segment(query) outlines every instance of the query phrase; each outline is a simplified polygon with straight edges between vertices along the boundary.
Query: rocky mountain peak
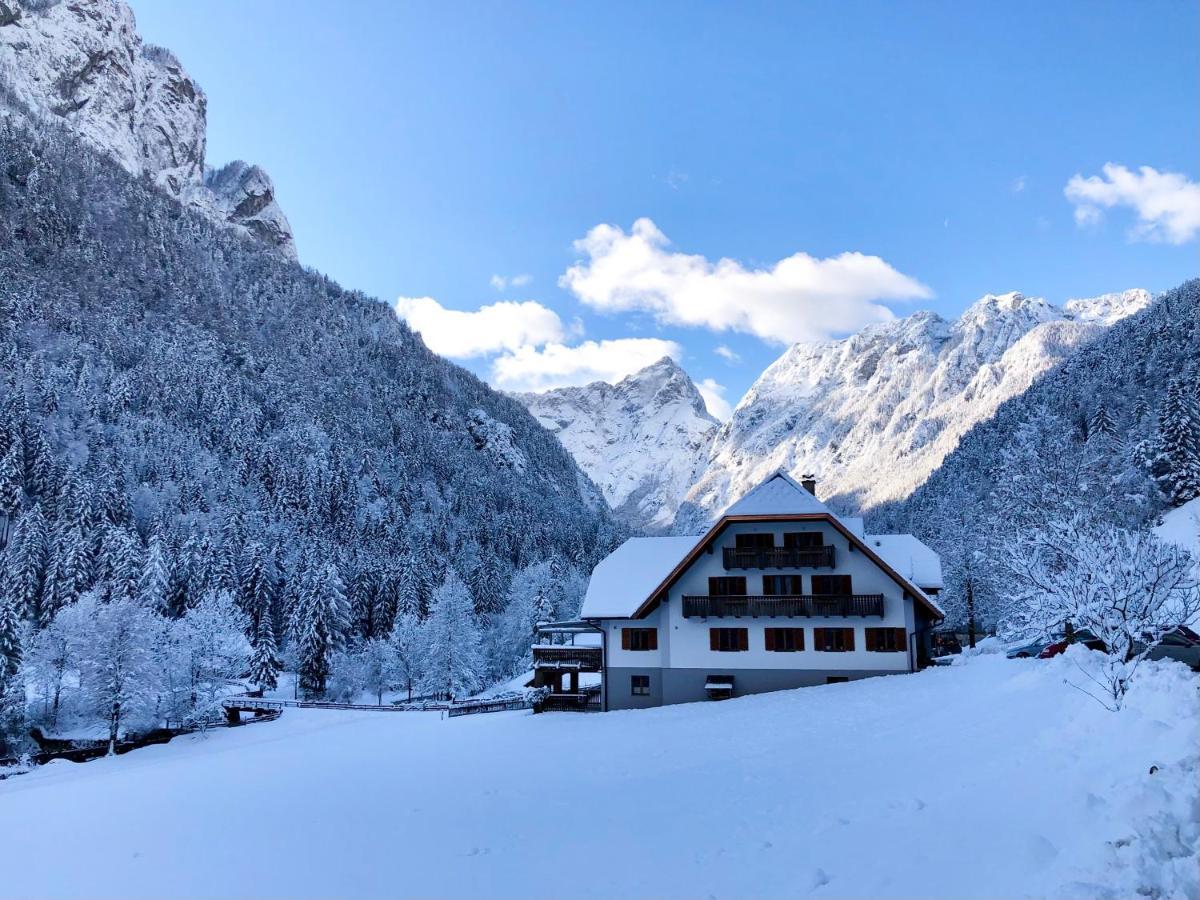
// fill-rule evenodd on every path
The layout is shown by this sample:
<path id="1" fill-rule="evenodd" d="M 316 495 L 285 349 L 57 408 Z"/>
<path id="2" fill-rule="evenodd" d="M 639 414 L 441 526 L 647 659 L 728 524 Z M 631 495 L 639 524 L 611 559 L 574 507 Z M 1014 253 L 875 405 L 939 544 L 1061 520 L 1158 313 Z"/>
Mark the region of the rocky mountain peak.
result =
<path id="1" fill-rule="evenodd" d="M 207 101 L 203 91 L 170 50 L 142 43 L 131 8 L 120 0 L 71 0 L 57 3 L 44 0 L 0 0 L 0 113 L 63 123 L 133 174 L 147 176 L 178 201 L 210 217 L 241 230 L 294 258 L 295 253 L 290 226 L 276 202 L 270 179 L 258 168 L 237 162 L 215 190 L 206 183 L 205 170 Z M 255 212 L 234 212 L 248 201 L 262 204 Z"/>
<path id="2" fill-rule="evenodd" d="M 609 506 L 627 523 L 645 531 L 667 531 L 687 489 L 698 476 L 719 423 L 710 415 L 694 382 L 674 360 L 666 357 L 614 384 L 604 382 L 516 396 L 546 428 L 552 431 L 589 477 L 599 485 Z"/>

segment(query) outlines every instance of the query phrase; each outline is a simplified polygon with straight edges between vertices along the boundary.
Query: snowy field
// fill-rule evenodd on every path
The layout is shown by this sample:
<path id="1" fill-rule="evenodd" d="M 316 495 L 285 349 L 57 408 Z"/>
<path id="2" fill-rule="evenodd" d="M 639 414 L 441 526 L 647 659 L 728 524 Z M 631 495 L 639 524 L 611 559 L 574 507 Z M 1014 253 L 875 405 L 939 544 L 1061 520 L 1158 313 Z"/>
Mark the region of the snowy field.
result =
<path id="1" fill-rule="evenodd" d="M 289 709 L 277 722 L 218 732 L 83 765 L 60 762 L 0 783 L 0 894 L 7 896 L 500 896 L 511 897 L 976 896 L 1131 897 L 1145 889 L 1157 896 L 1197 897 L 1200 725 L 1196 676 L 1177 663 L 1147 664 L 1122 713 L 1110 713 L 1063 680 L 1084 681 L 1076 664 L 1087 652 L 1071 650 L 1070 659 L 1009 661 L 985 655 L 946 669 L 708 704 L 598 715 L 505 713 L 445 720 L 436 713 L 363 713 Z"/>

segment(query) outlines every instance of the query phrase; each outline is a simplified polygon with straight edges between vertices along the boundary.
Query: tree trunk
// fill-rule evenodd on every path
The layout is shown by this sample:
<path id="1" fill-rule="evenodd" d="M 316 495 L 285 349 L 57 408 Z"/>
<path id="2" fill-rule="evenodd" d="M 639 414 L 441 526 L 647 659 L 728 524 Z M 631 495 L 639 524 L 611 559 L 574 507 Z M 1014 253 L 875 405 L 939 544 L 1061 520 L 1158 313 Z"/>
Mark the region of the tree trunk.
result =
<path id="1" fill-rule="evenodd" d="M 120 705 L 119 701 L 113 701 L 110 719 L 110 730 L 108 756 L 115 755 L 115 749 L 119 732 L 120 714 Z"/>
<path id="2" fill-rule="evenodd" d="M 968 639 L 969 647 L 973 649 L 976 645 L 975 601 L 974 603 L 973 579 L 968 578 L 966 584 L 966 599 L 968 618 Z"/>

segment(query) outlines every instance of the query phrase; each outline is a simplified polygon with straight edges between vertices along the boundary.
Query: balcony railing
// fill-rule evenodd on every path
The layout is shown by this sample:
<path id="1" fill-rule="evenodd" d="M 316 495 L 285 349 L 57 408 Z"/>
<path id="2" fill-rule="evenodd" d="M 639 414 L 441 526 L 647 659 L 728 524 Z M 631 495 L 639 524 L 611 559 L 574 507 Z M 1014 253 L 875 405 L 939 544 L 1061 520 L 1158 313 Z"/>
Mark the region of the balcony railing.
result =
<path id="1" fill-rule="evenodd" d="M 882 594 L 857 595 L 796 595 L 782 596 L 760 595 L 736 596 L 683 596 L 683 616 L 688 617 L 805 617 L 884 616 L 884 598 Z"/>
<path id="2" fill-rule="evenodd" d="M 577 668 L 582 671 L 600 671 L 602 664 L 602 651 L 600 647 L 588 646 L 554 645 L 556 646 L 534 645 L 532 651 L 535 668 Z"/>
<path id="3" fill-rule="evenodd" d="M 819 547 L 805 548 L 723 548 L 724 564 L 725 569 L 776 568 L 800 568 L 835 567 L 835 548 L 832 544 Z"/>

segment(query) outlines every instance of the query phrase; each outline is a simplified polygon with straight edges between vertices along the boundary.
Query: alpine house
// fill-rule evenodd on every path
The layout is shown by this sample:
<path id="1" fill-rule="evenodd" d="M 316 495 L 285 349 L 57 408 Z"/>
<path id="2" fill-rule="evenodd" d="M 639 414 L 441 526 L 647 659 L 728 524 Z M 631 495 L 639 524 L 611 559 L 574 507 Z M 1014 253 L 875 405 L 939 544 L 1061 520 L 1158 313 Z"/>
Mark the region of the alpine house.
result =
<path id="1" fill-rule="evenodd" d="M 800 483 L 779 471 L 729 507 L 708 532 L 698 536 L 635 537 L 625 542 L 594 569 L 578 621 L 544 624 L 534 648 L 535 685 L 547 690 L 541 709 L 625 709 L 713 699 L 913 671 L 926 664 L 930 629 L 944 617 L 934 598 L 943 587 L 938 554 L 911 535 L 866 535 L 860 518 L 840 517 L 815 497 L 811 479 Z"/>

